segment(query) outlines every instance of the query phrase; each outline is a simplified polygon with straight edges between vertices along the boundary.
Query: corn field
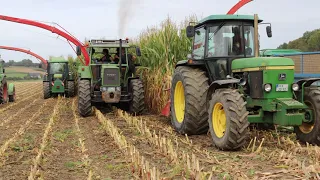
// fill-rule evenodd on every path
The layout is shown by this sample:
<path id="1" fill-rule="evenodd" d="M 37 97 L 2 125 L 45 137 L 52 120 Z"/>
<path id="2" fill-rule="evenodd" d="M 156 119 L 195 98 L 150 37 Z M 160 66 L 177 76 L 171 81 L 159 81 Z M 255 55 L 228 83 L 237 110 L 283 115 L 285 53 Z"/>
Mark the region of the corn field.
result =
<path id="1" fill-rule="evenodd" d="M 250 136 L 251 140 L 243 151 L 233 152 L 222 152 L 213 147 L 209 135 L 185 136 L 177 134 L 173 129 L 168 119 L 156 115 L 132 116 L 118 109 L 108 109 L 94 108 L 94 115 L 86 118 L 79 117 L 77 110 L 77 97 L 71 98 L 58 97 L 45 100 L 43 99 L 41 82 L 16 82 L 17 102 L 1 105 L 0 110 L 1 114 L 0 159 L 0 178 L 5 179 L 136 179 L 246 179 L 319 179 L 320 163 L 320 147 L 300 145 L 290 133 L 267 131 L 269 132 L 252 130 Z"/>

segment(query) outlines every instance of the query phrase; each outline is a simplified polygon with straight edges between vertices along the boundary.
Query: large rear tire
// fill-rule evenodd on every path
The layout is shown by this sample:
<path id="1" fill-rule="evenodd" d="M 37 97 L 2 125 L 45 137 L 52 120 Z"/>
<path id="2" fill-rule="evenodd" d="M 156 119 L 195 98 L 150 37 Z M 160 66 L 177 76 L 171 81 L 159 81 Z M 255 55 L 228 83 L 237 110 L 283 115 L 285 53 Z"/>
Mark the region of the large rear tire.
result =
<path id="1" fill-rule="evenodd" d="M 67 84 L 68 82 L 67 87 L 68 85 L 67 97 L 74 97 L 75 95 L 75 85 L 74 81 L 68 81 Z"/>
<path id="2" fill-rule="evenodd" d="M 213 95 L 210 101 L 210 105 L 208 110 L 209 118 L 208 120 L 210 132 L 213 140 L 213 144 L 218 148 L 224 150 L 236 150 L 242 147 L 246 142 L 248 134 L 248 128 L 249 124 L 248 119 L 248 112 L 246 109 L 246 103 L 243 99 L 241 94 L 237 90 L 227 89 L 217 89 Z"/>
<path id="3" fill-rule="evenodd" d="M 92 113 L 91 97 L 91 93 L 90 80 L 80 80 L 79 82 L 79 86 L 78 93 L 79 91 L 78 109 L 79 113 L 82 117 L 86 117 L 91 115 Z"/>
<path id="4" fill-rule="evenodd" d="M 0 104 L 3 104 L 8 103 L 8 88 L 6 80 L 3 80 L 2 85 L 0 88 Z"/>
<path id="5" fill-rule="evenodd" d="M 171 90 L 171 122 L 176 131 L 182 134 L 194 135 L 206 133 L 208 130 L 208 117 L 206 105 L 206 98 L 208 87 L 208 79 L 205 72 L 199 69 L 183 66 L 181 66 L 176 68 L 173 76 Z"/>
<path id="6" fill-rule="evenodd" d="M 43 82 L 43 89 L 44 99 L 47 99 L 51 97 L 50 88 L 50 86 L 49 82 Z"/>
<path id="7" fill-rule="evenodd" d="M 139 79 L 134 79 L 130 81 L 130 90 L 132 93 L 133 98 L 131 102 L 130 101 L 129 109 L 129 113 L 137 115 L 141 115 L 144 112 L 145 108 L 145 102 L 144 89 L 143 82 Z"/>
<path id="8" fill-rule="evenodd" d="M 294 130 L 296 134 L 298 140 L 299 140 L 304 143 L 308 142 L 308 143 L 316 145 L 320 145 L 320 90 L 316 89 L 306 88 L 305 90 L 304 99 L 304 103 L 308 106 L 310 110 L 312 110 L 313 117 L 309 116 L 313 118 L 313 121 L 309 123 L 304 123 L 303 121 L 302 125 L 294 127 Z"/>

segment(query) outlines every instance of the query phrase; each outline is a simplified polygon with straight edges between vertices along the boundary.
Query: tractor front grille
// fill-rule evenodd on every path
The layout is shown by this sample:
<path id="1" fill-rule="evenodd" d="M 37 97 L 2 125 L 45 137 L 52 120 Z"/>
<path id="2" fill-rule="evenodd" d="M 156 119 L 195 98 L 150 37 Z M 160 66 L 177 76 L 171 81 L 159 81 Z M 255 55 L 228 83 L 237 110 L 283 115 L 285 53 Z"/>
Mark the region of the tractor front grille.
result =
<path id="1" fill-rule="evenodd" d="M 113 68 L 104 68 L 103 73 L 104 71 L 103 78 L 103 85 L 110 86 L 119 86 L 120 84 L 120 73 L 119 69 Z"/>
<path id="2" fill-rule="evenodd" d="M 250 97 L 253 98 L 263 98 L 263 90 L 262 86 L 263 80 L 263 71 L 254 71 L 249 73 L 250 79 L 250 83 L 249 81 L 250 87 Z"/>

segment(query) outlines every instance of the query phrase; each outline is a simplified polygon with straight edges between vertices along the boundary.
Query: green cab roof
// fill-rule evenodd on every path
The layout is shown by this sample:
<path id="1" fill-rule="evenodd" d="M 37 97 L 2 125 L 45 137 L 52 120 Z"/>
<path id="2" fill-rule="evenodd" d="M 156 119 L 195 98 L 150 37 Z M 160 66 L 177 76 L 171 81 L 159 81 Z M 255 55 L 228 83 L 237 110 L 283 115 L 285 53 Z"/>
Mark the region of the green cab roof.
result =
<path id="1" fill-rule="evenodd" d="M 251 68 L 267 67 L 274 66 L 294 66 L 294 62 L 293 60 L 289 58 L 279 57 L 255 57 L 251 58 L 244 58 L 236 59 L 232 61 L 232 65 L 231 69 L 234 70 L 238 69 Z"/>
<path id="2" fill-rule="evenodd" d="M 295 53 L 299 53 L 302 52 L 298 49 L 264 49 L 260 50 L 260 56 L 271 56 L 277 54 L 282 55 Z"/>
<path id="3" fill-rule="evenodd" d="M 69 61 L 62 57 L 50 57 L 49 61 L 47 62 L 52 63 L 64 63 Z"/>
<path id="4" fill-rule="evenodd" d="M 245 20 L 254 21 L 254 16 L 252 15 L 227 15 L 223 14 L 225 15 L 211 15 L 205 18 L 204 18 L 197 23 L 201 24 L 204 23 L 208 21 L 215 21 L 232 20 Z M 263 21 L 264 20 L 260 19 L 258 21 L 259 23 Z"/>

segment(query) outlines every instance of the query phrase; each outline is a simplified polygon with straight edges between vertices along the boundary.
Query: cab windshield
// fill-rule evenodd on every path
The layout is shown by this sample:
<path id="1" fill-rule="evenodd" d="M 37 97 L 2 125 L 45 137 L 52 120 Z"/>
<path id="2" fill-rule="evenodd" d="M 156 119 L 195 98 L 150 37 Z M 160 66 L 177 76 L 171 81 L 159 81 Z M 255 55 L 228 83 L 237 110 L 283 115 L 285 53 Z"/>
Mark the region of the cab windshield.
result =
<path id="1" fill-rule="evenodd" d="M 50 74 L 63 74 L 67 65 L 67 63 L 50 63 Z"/>
<path id="2" fill-rule="evenodd" d="M 114 48 L 93 47 L 92 47 L 89 51 L 91 57 L 92 63 L 99 64 L 115 64 L 119 63 L 119 48 L 114 47 Z M 127 50 L 127 48 L 123 48 L 123 54 L 121 58 L 122 58 L 122 64 L 126 64 L 126 59 L 125 55 Z"/>
<path id="3" fill-rule="evenodd" d="M 207 57 L 215 57 L 238 56 L 253 56 L 254 42 L 253 37 L 254 39 L 254 29 L 252 25 L 229 25 L 219 26 L 218 25 L 209 27 L 208 32 L 208 46 Z"/>

